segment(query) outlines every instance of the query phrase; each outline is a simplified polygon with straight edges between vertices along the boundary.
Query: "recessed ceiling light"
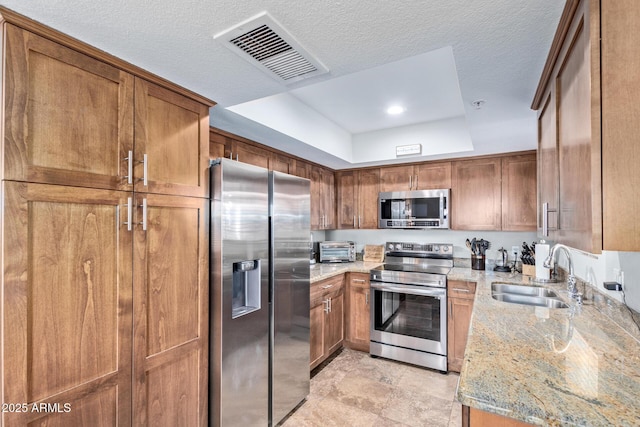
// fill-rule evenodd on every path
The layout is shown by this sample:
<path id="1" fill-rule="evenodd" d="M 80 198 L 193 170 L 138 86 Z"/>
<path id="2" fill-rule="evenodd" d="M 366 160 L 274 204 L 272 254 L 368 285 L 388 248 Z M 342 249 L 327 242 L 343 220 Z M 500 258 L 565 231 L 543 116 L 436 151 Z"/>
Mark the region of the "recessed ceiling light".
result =
<path id="1" fill-rule="evenodd" d="M 387 114 L 392 115 L 397 115 L 401 114 L 407 110 L 403 107 L 398 105 L 393 105 L 386 109 Z"/>
<path id="2" fill-rule="evenodd" d="M 471 104 L 474 108 L 479 110 L 480 109 L 486 104 L 486 101 L 483 99 L 477 99 L 479 100 L 472 101 Z"/>

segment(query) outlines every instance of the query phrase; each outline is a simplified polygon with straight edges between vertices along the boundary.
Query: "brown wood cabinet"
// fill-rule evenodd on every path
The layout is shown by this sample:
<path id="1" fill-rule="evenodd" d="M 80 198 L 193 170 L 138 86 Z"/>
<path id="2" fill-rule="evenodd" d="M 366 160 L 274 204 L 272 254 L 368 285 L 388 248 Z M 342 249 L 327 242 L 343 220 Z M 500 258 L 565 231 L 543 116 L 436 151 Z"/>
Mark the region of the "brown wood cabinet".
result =
<path id="1" fill-rule="evenodd" d="M 461 367 L 464 357 L 473 306 L 475 296 L 476 282 L 450 280 L 447 284 L 448 306 L 449 314 L 448 318 L 447 335 L 447 363 L 449 371 L 460 372 Z"/>
<path id="2" fill-rule="evenodd" d="M 566 5 L 532 105 L 533 110 L 538 110 L 539 148 L 538 163 L 552 175 L 540 175 L 539 227 L 548 222 L 550 239 L 593 253 L 599 253 L 603 250 L 640 251 L 640 201 L 637 196 L 637 189 L 640 184 L 640 172 L 637 167 L 640 155 L 636 141 L 640 128 L 640 45 L 635 30 L 640 24 L 640 4 L 631 0 L 604 2 L 596 0 L 570 0 Z M 547 216 L 543 210 L 546 205 L 551 209 Z"/>
<path id="3" fill-rule="evenodd" d="M 378 229 L 378 206 L 377 206 L 379 191 L 379 169 L 363 169 L 361 170 L 337 171 L 335 175 L 336 184 L 337 228 L 342 229 Z"/>
<path id="4" fill-rule="evenodd" d="M 4 179 L 99 188 L 130 190 L 206 197 L 208 193 L 208 106 L 68 48 L 10 24 L 5 24 L 7 33 L 7 92 L 13 95 L 5 98 L 5 168 Z"/>
<path id="5" fill-rule="evenodd" d="M 312 283 L 310 293 L 310 369 L 314 368 L 342 346 L 344 338 L 344 275 L 340 275 L 318 282 Z"/>
<path id="6" fill-rule="evenodd" d="M 530 427 L 534 425 L 511 418 L 477 409 L 463 406 L 462 413 L 462 425 L 466 427 Z"/>
<path id="7" fill-rule="evenodd" d="M 269 167 L 270 152 L 266 149 L 234 139 L 230 138 L 227 146 L 225 155 L 233 159 L 241 162 L 250 164 L 268 169 Z"/>
<path id="8" fill-rule="evenodd" d="M 207 424 L 208 399 L 201 396 L 207 389 L 209 304 L 208 283 L 208 203 L 207 199 L 149 194 L 139 194 L 134 197 L 135 214 L 133 271 L 134 275 L 134 425 L 167 426 L 185 425 L 194 426 Z"/>
<path id="9" fill-rule="evenodd" d="M 317 165 L 313 165 L 310 172 L 311 186 L 311 230 L 335 229 L 335 195 L 334 172 L 331 170 Z"/>
<path id="10" fill-rule="evenodd" d="M 218 158 L 225 157 L 225 153 L 227 142 L 227 138 L 223 135 L 216 132 L 212 128 L 210 129 L 209 144 L 209 155 L 210 159 L 214 159 Z"/>
<path id="11" fill-rule="evenodd" d="M 501 216 L 501 158 L 490 157 L 477 159 L 456 161 L 452 163 L 451 220 L 452 228 L 458 230 L 500 230 L 502 225 Z"/>
<path id="12" fill-rule="evenodd" d="M 5 79 L 3 120 L 5 136 L 2 142 L 2 265 L 2 345 L 1 372 L 3 402 L 71 404 L 71 412 L 2 413 L 1 425 L 207 425 L 208 363 L 208 243 L 207 214 L 209 141 L 208 110 L 213 102 L 1 7 L 4 42 L 2 59 Z"/>
<path id="13" fill-rule="evenodd" d="M 429 162 L 420 164 L 385 167 L 380 168 L 380 191 L 384 192 L 395 191 L 426 190 L 429 189 L 446 189 L 451 188 L 451 162 Z"/>
<path id="14" fill-rule="evenodd" d="M 531 154 L 502 157 L 502 191 L 501 195 L 502 203 L 502 231 L 532 231 L 536 229 L 536 208 L 537 204 L 536 189 L 536 155 L 532 152 Z"/>
<path id="15" fill-rule="evenodd" d="M 347 295 L 345 315 L 346 321 L 346 334 L 345 342 L 348 347 L 360 351 L 369 352 L 370 346 L 370 279 L 368 273 L 349 273 L 346 275 L 347 287 Z"/>
<path id="16" fill-rule="evenodd" d="M 132 315 L 132 234 L 124 223 L 128 215 L 127 202 L 132 193 L 109 190 L 4 181 L 2 187 L 4 214 L 2 234 L 4 275 L 2 299 L 3 343 L 2 377 L 4 402 L 33 404 L 43 402 L 71 404 L 72 411 L 67 414 L 32 412 L 2 412 L 2 418 L 5 426 L 55 423 L 59 425 L 131 425 Z"/>

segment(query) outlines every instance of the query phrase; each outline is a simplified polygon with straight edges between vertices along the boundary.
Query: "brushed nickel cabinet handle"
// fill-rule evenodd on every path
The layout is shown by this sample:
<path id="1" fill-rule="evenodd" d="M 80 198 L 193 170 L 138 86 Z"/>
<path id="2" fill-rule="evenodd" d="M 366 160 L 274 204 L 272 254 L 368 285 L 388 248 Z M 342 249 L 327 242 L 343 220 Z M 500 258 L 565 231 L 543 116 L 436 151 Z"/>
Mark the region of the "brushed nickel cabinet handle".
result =
<path id="1" fill-rule="evenodd" d="M 416 175 L 415 178 L 415 188 L 417 191 L 418 187 L 418 175 Z"/>
<path id="2" fill-rule="evenodd" d="M 132 230 L 132 217 L 133 213 L 132 204 L 132 197 L 128 197 L 127 200 L 127 221 L 123 223 L 127 225 L 127 230 L 130 231 Z"/>
<path id="3" fill-rule="evenodd" d="M 356 228 L 356 217 L 354 214 L 353 219 L 353 227 Z"/>
<path id="4" fill-rule="evenodd" d="M 409 185 L 409 189 L 411 190 L 413 186 L 412 182 L 413 176 L 410 176 Z"/>
<path id="5" fill-rule="evenodd" d="M 469 289 L 455 288 L 453 288 L 452 291 L 461 292 L 469 293 L 470 291 Z"/>
<path id="6" fill-rule="evenodd" d="M 321 287 L 323 289 L 328 289 L 334 286 L 335 285 L 326 285 Z"/>
<path id="7" fill-rule="evenodd" d="M 142 228 L 145 232 L 147 229 L 147 213 L 148 207 L 147 200 L 148 199 L 144 198 L 142 203 L 143 204 L 139 206 L 142 207 L 142 213 L 143 219 L 142 217 L 142 222 L 138 223 L 142 225 Z"/>
<path id="8" fill-rule="evenodd" d="M 449 300 L 449 310 L 450 318 L 453 319 L 453 317 L 452 302 L 453 301 Z"/>
<path id="9" fill-rule="evenodd" d="M 145 153 L 143 156 L 143 160 L 138 162 L 143 164 L 143 177 L 138 180 L 142 181 L 144 186 L 148 186 L 148 155 Z"/>
<path id="10" fill-rule="evenodd" d="M 363 279 L 352 279 L 353 282 L 360 283 L 365 283 L 365 280 Z"/>
<path id="11" fill-rule="evenodd" d="M 365 304 L 368 305 L 369 305 L 369 292 L 366 292 L 365 295 Z"/>
<path id="12" fill-rule="evenodd" d="M 329 305 L 329 314 L 332 310 L 332 298 L 330 298 L 328 299 Z"/>
<path id="13" fill-rule="evenodd" d="M 128 185 L 133 183 L 133 154 L 132 150 L 129 150 L 128 153 L 127 158 L 126 156 L 123 160 L 128 162 L 127 169 L 127 174 L 125 177 L 127 180 Z"/>
<path id="14" fill-rule="evenodd" d="M 358 216 L 358 228 L 361 228 L 361 216 Z"/>

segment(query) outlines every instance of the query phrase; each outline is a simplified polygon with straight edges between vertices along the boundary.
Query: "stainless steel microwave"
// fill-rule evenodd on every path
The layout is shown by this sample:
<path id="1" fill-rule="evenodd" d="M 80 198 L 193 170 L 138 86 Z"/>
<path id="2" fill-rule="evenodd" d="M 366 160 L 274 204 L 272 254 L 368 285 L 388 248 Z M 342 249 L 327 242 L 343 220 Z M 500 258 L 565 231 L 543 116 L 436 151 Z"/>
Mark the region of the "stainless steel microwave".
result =
<path id="1" fill-rule="evenodd" d="M 438 189 L 436 190 L 427 190 L 396 192 L 379 192 L 379 212 L 379 228 L 419 229 L 432 228 L 449 229 L 449 203 L 450 189 Z"/>

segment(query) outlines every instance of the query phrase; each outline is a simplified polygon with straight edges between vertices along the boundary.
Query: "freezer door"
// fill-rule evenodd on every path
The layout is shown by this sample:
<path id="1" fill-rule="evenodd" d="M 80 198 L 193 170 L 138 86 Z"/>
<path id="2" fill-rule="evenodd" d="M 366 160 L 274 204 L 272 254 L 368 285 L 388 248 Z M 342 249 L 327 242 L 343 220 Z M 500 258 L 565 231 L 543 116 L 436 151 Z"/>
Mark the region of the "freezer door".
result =
<path id="1" fill-rule="evenodd" d="M 278 172 L 270 172 L 271 260 L 271 307 L 273 315 L 271 325 L 272 342 L 271 353 L 272 380 L 271 385 L 271 425 L 276 425 L 308 395 L 310 378 L 309 359 L 309 343 L 310 285 L 309 281 L 310 213 L 310 181 L 305 179 Z"/>
<path id="2" fill-rule="evenodd" d="M 211 254 L 211 293 L 210 390 L 211 426 L 268 426 L 269 404 L 269 285 L 269 202 L 268 193 L 269 181 L 268 170 L 226 159 L 220 159 L 219 163 L 211 168 L 212 185 Z"/>

